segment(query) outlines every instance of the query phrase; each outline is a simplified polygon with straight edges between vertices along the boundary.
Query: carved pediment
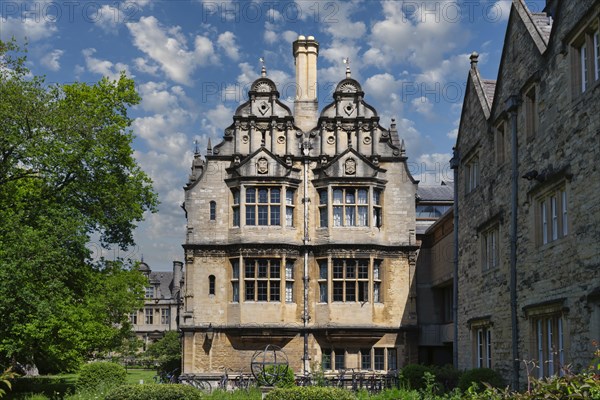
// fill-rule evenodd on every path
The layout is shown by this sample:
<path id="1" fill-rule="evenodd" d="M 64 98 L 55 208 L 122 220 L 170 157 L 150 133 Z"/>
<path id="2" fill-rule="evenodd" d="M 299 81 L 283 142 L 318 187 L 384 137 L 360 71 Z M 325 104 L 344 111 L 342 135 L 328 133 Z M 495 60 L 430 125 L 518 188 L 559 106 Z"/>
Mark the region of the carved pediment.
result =
<path id="1" fill-rule="evenodd" d="M 242 178 L 246 177 L 257 178 L 281 178 L 288 177 L 294 172 L 293 168 L 265 148 L 261 148 L 261 149 L 241 160 L 234 160 L 231 167 L 226 171 L 233 177 L 238 177 Z"/>
<path id="2" fill-rule="evenodd" d="M 369 160 L 351 148 L 334 158 L 328 163 L 315 170 L 315 173 L 318 178 L 381 178 L 385 171 L 384 169 L 378 167 Z"/>

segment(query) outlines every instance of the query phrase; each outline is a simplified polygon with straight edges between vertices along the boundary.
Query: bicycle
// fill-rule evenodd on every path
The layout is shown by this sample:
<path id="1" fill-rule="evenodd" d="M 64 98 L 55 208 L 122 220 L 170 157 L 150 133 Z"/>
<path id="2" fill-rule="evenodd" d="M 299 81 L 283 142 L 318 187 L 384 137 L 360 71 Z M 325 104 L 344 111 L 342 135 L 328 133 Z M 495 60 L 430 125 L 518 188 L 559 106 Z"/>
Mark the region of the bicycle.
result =
<path id="1" fill-rule="evenodd" d="M 239 374 L 234 380 L 234 385 L 236 389 L 248 390 L 251 387 L 252 383 L 252 377 L 248 374 L 244 374 L 241 370 Z"/>
<path id="2" fill-rule="evenodd" d="M 179 376 L 179 383 L 189 385 L 194 387 L 204 392 L 209 393 L 212 391 L 212 386 L 210 382 L 201 378 L 192 376 Z"/>
<path id="3" fill-rule="evenodd" d="M 312 374 L 308 373 L 304 375 L 298 375 L 295 380 L 296 385 L 302 387 L 313 386 Z"/>
<path id="4" fill-rule="evenodd" d="M 219 389 L 226 391 L 228 390 L 229 383 L 228 368 L 226 367 L 224 367 L 224 373 L 221 377 L 217 387 Z"/>
<path id="5" fill-rule="evenodd" d="M 155 383 L 160 384 L 178 383 L 178 379 L 177 372 L 179 371 L 179 367 L 169 372 L 159 371 L 153 378 Z"/>

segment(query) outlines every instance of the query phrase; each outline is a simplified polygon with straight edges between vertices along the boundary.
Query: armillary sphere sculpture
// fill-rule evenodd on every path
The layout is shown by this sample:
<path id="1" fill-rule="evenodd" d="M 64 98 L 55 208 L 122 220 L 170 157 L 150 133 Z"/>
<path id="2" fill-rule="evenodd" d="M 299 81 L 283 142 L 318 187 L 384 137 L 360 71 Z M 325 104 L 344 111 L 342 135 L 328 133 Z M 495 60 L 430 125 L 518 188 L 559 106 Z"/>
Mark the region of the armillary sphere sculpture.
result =
<path id="1" fill-rule="evenodd" d="M 259 385 L 264 386 L 272 386 L 286 375 L 289 365 L 287 355 L 279 346 L 268 344 L 264 350 L 256 351 L 252 357 L 251 366 L 252 373 Z"/>

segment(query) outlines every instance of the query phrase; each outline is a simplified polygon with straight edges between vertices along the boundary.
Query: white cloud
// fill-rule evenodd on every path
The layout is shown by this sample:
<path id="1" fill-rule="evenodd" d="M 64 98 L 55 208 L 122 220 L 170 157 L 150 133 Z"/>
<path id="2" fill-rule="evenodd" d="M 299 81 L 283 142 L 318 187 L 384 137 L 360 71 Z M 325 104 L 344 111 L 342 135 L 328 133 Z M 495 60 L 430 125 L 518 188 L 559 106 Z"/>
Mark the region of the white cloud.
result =
<path id="1" fill-rule="evenodd" d="M 439 185 L 443 182 L 448 182 L 453 180 L 453 171 L 450 169 L 449 162 L 453 155 L 449 153 L 433 153 L 431 154 L 423 154 L 416 158 L 416 160 L 410 163 L 410 170 L 414 177 L 419 180 L 421 184 L 434 185 Z"/>
<path id="2" fill-rule="evenodd" d="M 488 10 L 487 17 L 490 22 L 498 22 L 507 21 L 509 17 L 512 4 L 512 0 L 499 0 L 494 3 Z"/>
<path id="3" fill-rule="evenodd" d="M 432 117 L 433 104 L 429 98 L 423 96 L 418 98 L 413 99 L 411 103 L 413 108 L 416 112 L 425 116 L 429 118 Z"/>
<path id="4" fill-rule="evenodd" d="M 219 46 L 225 53 L 229 58 L 235 61 L 239 60 L 240 56 L 239 55 L 239 47 L 236 43 L 235 35 L 232 32 L 228 31 L 223 33 L 218 36 L 217 42 Z"/>
<path id="5" fill-rule="evenodd" d="M 60 70 L 60 58 L 64 53 L 64 51 L 59 49 L 54 49 L 48 53 L 43 56 L 40 61 L 42 65 L 46 66 L 49 70 L 56 71 Z"/>
<path id="6" fill-rule="evenodd" d="M 138 71 L 143 72 L 149 74 L 153 76 L 157 76 L 159 68 L 157 64 L 151 63 L 146 59 L 142 57 L 138 57 L 134 59 L 134 66 Z"/>
<path id="7" fill-rule="evenodd" d="M 354 0 L 350 1 L 340 1 L 321 3 L 322 11 L 318 16 L 325 32 L 332 36 L 332 38 L 341 40 L 348 39 L 358 40 L 363 38 L 367 30 L 364 21 L 352 21 L 352 15 L 360 11 L 360 5 L 363 4 L 362 0 Z M 310 7 L 314 9 L 319 7 L 314 4 Z"/>
<path id="8" fill-rule="evenodd" d="M 108 60 L 102 60 L 92 56 L 96 53 L 96 49 L 92 48 L 88 48 L 81 51 L 85 59 L 85 60 L 88 71 L 105 76 L 112 80 L 117 80 L 119 77 L 121 72 L 124 71 L 129 76 L 134 76 L 130 74 L 128 65 L 123 63 L 114 63 Z"/>
<path id="9" fill-rule="evenodd" d="M 209 39 L 203 36 L 196 36 L 193 50 L 188 50 L 187 41 L 179 26 L 167 27 L 162 26 L 154 16 L 140 18 L 139 22 L 132 22 L 126 24 L 134 38 L 134 45 L 158 64 L 165 75 L 176 82 L 189 85 L 193 82 L 191 76 L 198 66 L 215 64 L 220 61 L 215 53 L 213 44 Z"/>
<path id="10" fill-rule="evenodd" d="M 0 31 L 4 39 L 14 37 L 19 41 L 24 41 L 26 38 L 29 43 L 34 42 L 51 37 L 58 32 L 56 25 L 48 18 L 38 15 L 29 15 L 15 18 L 10 17 L 0 16 Z"/>

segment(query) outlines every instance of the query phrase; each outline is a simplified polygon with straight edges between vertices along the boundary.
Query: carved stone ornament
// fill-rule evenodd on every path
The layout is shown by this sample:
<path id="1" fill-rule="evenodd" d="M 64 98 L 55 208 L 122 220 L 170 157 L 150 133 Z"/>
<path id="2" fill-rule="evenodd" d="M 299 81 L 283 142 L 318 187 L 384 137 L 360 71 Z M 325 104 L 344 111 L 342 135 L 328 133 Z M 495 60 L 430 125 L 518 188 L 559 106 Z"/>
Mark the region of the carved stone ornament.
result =
<path id="1" fill-rule="evenodd" d="M 260 174 L 267 174 L 268 172 L 268 160 L 265 158 L 260 158 L 257 162 L 257 173 Z"/>
<path id="2" fill-rule="evenodd" d="M 270 109 L 270 105 L 265 101 L 263 101 L 259 104 L 258 108 L 259 112 L 264 116 Z"/>
<path id="3" fill-rule="evenodd" d="M 345 82 L 347 83 L 342 84 L 339 89 L 341 92 L 350 93 L 354 93 L 358 91 L 358 89 L 355 84 L 354 84 L 350 82 Z"/>
<path id="4" fill-rule="evenodd" d="M 241 161 L 240 157 L 239 155 L 235 155 L 234 158 L 234 165 L 239 165 Z"/>
<path id="5" fill-rule="evenodd" d="M 249 139 L 250 138 L 246 135 L 242 136 L 242 142 L 244 143 L 248 143 Z"/>
<path id="6" fill-rule="evenodd" d="M 327 139 L 327 143 L 331 145 L 335 143 L 335 137 L 333 136 L 329 136 Z"/>
<path id="7" fill-rule="evenodd" d="M 344 112 L 349 116 L 353 113 L 354 109 L 354 105 L 352 104 L 347 104 L 344 108 Z"/>
<path id="8" fill-rule="evenodd" d="M 256 128 L 259 130 L 264 131 L 268 129 L 269 129 L 270 126 L 268 122 L 258 122 L 260 123 L 256 123 Z"/>
<path id="9" fill-rule="evenodd" d="M 345 174 L 348 175 L 354 175 L 356 172 L 356 161 L 352 158 L 348 158 L 345 163 Z"/>
<path id="10" fill-rule="evenodd" d="M 253 90 L 259 92 L 263 93 L 272 91 L 272 87 L 266 82 L 260 82 L 254 86 Z"/>
<path id="11" fill-rule="evenodd" d="M 285 142 L 285 138 L 284 136 L 280 136 L 277 138 L 277 142 L 280 144 L 284 144 Z"/>
<path id="12" fill-rule="evenodd" d="M 371 137 L 369 136 L 365 136 L 363 140 L 363 143 L 368 145 L 369 144 L 371 143 Z"/>

